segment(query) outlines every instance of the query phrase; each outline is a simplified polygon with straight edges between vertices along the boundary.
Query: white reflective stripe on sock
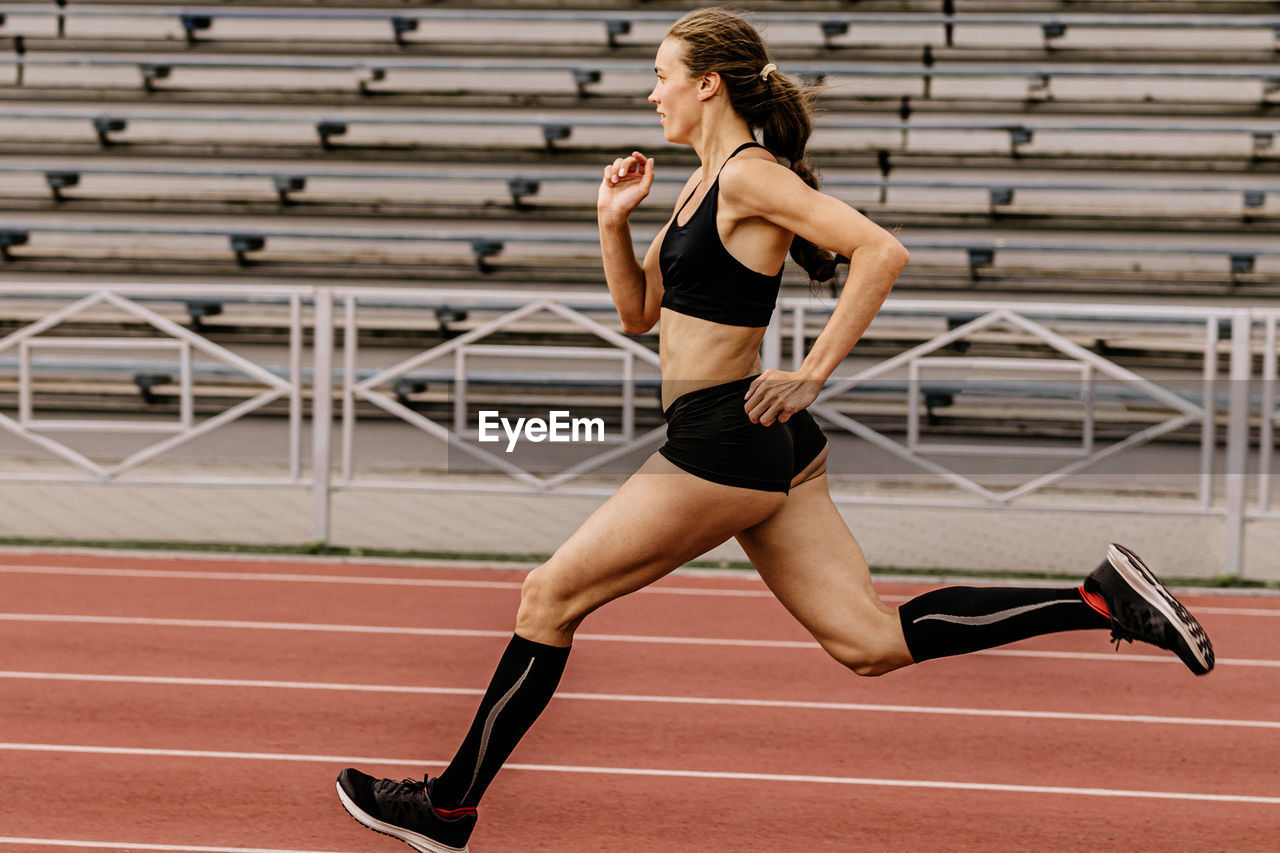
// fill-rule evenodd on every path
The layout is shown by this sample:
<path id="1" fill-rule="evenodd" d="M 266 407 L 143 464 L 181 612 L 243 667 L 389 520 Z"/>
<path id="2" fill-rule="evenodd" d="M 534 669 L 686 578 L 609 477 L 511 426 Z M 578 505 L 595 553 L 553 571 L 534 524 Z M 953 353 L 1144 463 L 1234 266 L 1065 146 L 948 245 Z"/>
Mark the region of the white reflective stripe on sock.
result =
<path id="1" fill-rule="evenodd" d="M 985 615 L 966 616 L 943 614 L 928 614 L 913 619 L 913 624 L 928 620 L 940 621 L 971 626 L 985 626 L 1046 607 L 1062 604 L 1080 603 L 1080 599 L 1061 600 L 1044 602 L 1012 608 Z"/>
<path id="2" fill-rule="evenodd" d="M 472 779 L 467 790 L 460 799 L 459 804 L 467 799 L 477 780 L 487 749 L 492 729 L 498 715 L 509 702 L 525 681 L 531 670 L 536 658 L 532 658 L 524 672 L 517 681 L 499 700 L 493 707 L 488 715 L 483 729 L 481 742 Z"/>

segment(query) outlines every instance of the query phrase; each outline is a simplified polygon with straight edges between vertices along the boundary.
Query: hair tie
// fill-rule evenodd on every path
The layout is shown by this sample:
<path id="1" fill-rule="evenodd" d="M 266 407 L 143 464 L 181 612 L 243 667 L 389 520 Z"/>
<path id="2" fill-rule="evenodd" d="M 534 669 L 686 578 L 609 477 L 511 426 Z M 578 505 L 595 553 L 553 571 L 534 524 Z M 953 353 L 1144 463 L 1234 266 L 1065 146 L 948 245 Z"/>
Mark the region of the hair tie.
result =
<path id="1" fill-rule="evenodd" d="M 760 74 L 761 79 L 767 83 L 769 76 L 772 72 L 777 71 L 777 66 L 772 63 L 767 63 Z"/>

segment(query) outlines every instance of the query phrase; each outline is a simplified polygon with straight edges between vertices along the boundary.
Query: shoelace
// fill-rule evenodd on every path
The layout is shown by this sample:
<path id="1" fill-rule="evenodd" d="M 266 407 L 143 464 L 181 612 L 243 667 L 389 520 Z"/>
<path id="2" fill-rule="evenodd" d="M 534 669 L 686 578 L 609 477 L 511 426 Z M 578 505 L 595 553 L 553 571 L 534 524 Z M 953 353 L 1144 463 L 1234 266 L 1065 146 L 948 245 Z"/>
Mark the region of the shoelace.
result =
<path id="1" fill-rule="evenodd" d="M 397 810 L 406 808 L 415 809 L 426 806 L 439 817 L 449 820 L 467 816 L 474 816 L 476 810 L 472 807 L 460 807 L 456 809 L 441 809 L 432 804 L 427 790 L 430 783 L 430 777 L 424 777 L 422 781 L 406 778 L 398 783 L 390 783 L 398 786 L 393 802 Z"/>
<path id="2" fill-rule="evenodd" d="M 389 779 L 383 780 L 379 780 L 387 787 L 394 786 L 394 793 L 397 795 L 408 795 L 421 794 L 425 796 L 425 791 L 427 784 L 425 777 L 422 781 L 407 778 L 397 782 Z"/>
<path id="3" fill-rule="evenodd" d="M 419 782 L 412 779 L 405 779 L 399 782 L 387 779 L 375 784 L 375 793 L 385 813 L 395 822 L 401 823 L 419 814 L 428 801 L 425 794 L 426 781 Z"/>

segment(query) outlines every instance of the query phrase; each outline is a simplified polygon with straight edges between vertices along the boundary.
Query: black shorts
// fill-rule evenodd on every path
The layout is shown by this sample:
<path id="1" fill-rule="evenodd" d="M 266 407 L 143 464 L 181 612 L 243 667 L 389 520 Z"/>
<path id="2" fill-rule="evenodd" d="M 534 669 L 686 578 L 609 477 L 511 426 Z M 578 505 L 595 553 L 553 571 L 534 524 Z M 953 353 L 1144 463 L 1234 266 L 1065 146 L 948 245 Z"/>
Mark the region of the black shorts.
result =
<path id="1" fill-rule="evenodd" d="M 742 379 L 690 392 L 677 398 L 664 412 L 667 423 L 667 442 L 658 450 L 664 457 L 682 469 L 703 479 L 726 485 L 766 491 L 788 492 L 791 480 L 815 460 L 828 441 L 807 409 L 795 413 L 785 422 L 764 426 L 750 421 L 744 409 L 745 395 L 755 376 Z"/>

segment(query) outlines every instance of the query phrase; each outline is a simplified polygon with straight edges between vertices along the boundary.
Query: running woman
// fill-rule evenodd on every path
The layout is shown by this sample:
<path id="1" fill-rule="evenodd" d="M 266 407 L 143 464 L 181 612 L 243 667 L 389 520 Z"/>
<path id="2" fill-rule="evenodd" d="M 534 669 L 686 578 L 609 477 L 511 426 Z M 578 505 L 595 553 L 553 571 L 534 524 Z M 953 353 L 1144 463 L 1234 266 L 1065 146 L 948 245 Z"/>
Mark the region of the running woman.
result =
<path id="1" fill-rule="evenodd" d="M 439 776 L 421 781 L 375 779 L 354 769 L 342 770 L 336 785 L 341 803 L 360 823 L 431 853 L 465 853 L 486 787 L 557 689 L 576 629 L 593 610 L 654 581 L 735 536 L 770 589 L 831 656 L 859 675 L 879 675 L 921 661 L 983 649 L 1049 632 L 1109 628 L 1114 640 L 1140 640 L 1174 652 L 1197 675 L 1213 669 L 1213 651 L 1206 633 L 1131 550 L 1112 544 L 1099 567 L 1078 586 L 1055 589 L 950 587 L 928 592 L 894 609 L 881 602 L 871 584 L 867 561 L 827 492 L 827 441 L 806 408 L 868 327 L 909 258 L 900 242 L 849 206 L 820 192 L 804 153 L 811 130 L 810 92 L 787 79 L 769 59 L 760 36 L 746 20 L 719 8 L 686 14 L 669 30 L 656 55 L 654 103 L 667 140 L 693 147 L 701 162 L 680 193 L 674 214 L 638 263 L 627 218 L 648 194 L 654 179 L 655 161 L 638 151 L 605 167 L 596 202 L 605 275 L 625 333 L 642 334 L 661 321 L 660 352 L 667 440 L 523 585 L 514 633 L 456 755 Z M 849 258 L 849 275 L 828 323 L 797 371 L 761 370 L 758 353 L 778 292 L 787 253 L 817 282 L 834 278 L 834 252 Z"/>

